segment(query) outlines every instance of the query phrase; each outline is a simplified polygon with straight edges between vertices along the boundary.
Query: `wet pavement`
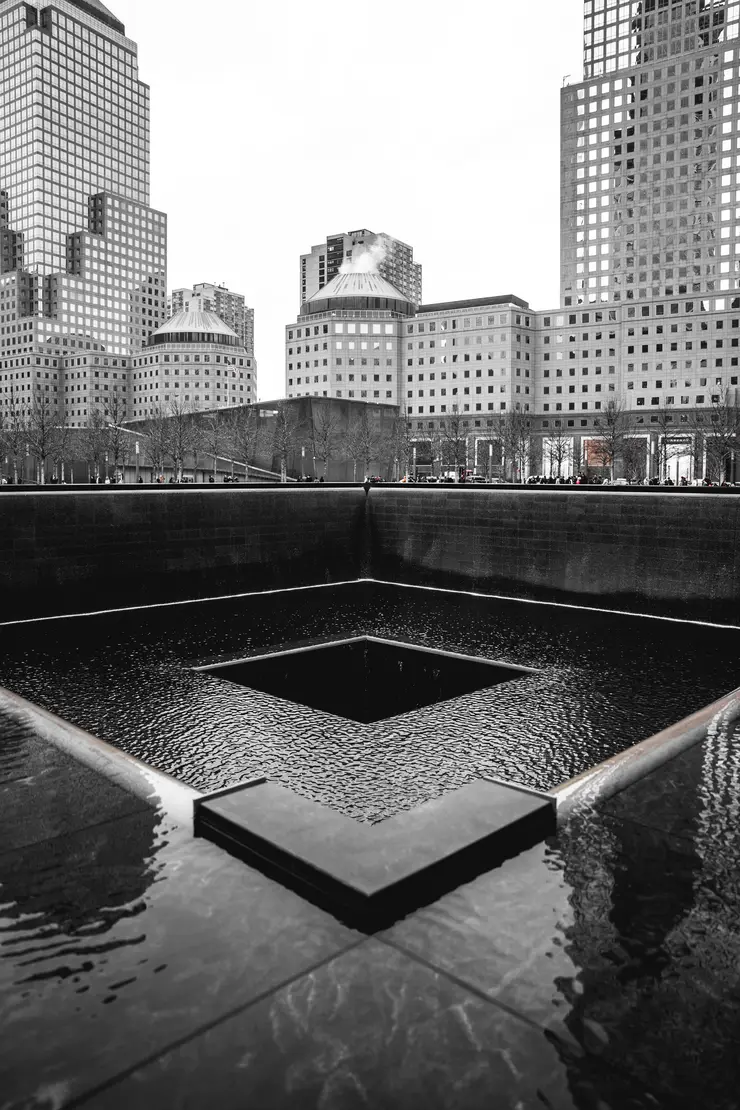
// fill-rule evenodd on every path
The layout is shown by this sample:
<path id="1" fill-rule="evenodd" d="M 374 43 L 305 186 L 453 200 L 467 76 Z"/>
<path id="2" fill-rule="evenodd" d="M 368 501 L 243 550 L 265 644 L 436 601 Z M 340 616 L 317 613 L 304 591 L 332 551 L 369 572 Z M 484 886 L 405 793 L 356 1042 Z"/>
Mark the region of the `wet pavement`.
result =
<path id="1" fill-rule="evenodd" d="M 0 1109 L 72 1107 L 249 1110 L 352 1110 L 363 1107 L 481 1110 L 633 1110 L 650 1107 L 725 1110 L 739 1107 L 740 1071 L 736 1045 L 740 1006 L 740 830 L 737 815 L 740 763 L 736 733 L 722 730 L 594 811 L 574 818 L 558 837 L 519 856 L 375 936 L 362 935 L 177 825 L 165 806 L 151 807 L 55 748 L 6 713 L 0 717 Z"/>

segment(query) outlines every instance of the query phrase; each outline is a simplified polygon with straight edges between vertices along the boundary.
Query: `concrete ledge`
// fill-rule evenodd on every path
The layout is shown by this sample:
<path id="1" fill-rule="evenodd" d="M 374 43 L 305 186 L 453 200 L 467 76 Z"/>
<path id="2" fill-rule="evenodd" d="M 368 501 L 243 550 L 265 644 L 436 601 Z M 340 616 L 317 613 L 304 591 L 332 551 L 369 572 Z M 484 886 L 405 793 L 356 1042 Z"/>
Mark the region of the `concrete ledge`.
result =
<path id="1" fill-rule="evenodd" d="M 39 737 L 63 751 L 78 761 L 187 828 L 192 828 L 193 801 L 201 796 L 198 791 L 77 727 L 6 689 L 0 687 L 0 707 L 20 720 L 29 724 Z"/>
<path id="2" fill-rule="evenodd" d="M 375 825 L 362 824 L 272 783 L 251 786 L 218 799 L 197 802 L 194 833 L 210 840 L 340 916 L 355 927 L 371 931 L 386 926 L 422 904 L 431 901 L 538 842 L 555 831 L 555 813 L 551 799 L 480 779 L 441 797 Z"/>
<path id="3" fill-rule="evenodd" d="M 560 785 L 549 793 L 556 806 L 558 824 L 574 815 L 592 808 L 612 797 L 695 745 L 704 741 L 711 732 L 740 718 L 740 687 L 715 702 L 654 735 Z"/>

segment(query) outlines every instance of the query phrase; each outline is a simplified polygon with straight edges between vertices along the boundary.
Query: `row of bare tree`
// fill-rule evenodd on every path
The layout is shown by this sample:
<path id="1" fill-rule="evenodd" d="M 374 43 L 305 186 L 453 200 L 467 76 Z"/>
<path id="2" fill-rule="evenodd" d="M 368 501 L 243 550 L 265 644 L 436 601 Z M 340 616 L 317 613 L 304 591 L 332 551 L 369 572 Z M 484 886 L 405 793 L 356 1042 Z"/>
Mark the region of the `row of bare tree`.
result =
<path id="1" fill-rule="evenodd" d="M 644 477 L 646 458 L 644 437 L 620 402 L 611 400 L 595 422 L 594 433 L 588 437 L 588 456 L 575 457 L 577 439 L 560 424 L 546 432 L 546 459 L 541 458 L 541 437 L 533 434 L 530 416 L 516 411 L 499 415 L 485 432 L 470 433 L 469 421 L 455 412 L 424 432 L 412 432 L 403 415 L 383 425 L 373 409 L 363 409 L 345 421 L 334 405 L 313 401 L 312 420 L 302 421 L 293 406 L 281 401 L 269 412 L 249 405 L 202 415 L 178 400 L 159 408 L 136 434 L 122 426 L 126 417 L 124 397 L 114 392 L 103 409 L 93 410 L 82 429 L 69 430 L 48 397 L 38 394 L 29 407 L 12 390 L 4 408 L 0 410 L 0 452 L 15 483 L 22 474 L 25 460 L 32 457 L 39 482 L 47 482 L 51 468 L 78 460 L 86 461 L 90 476 L 99 480 L 104 468 L 120 473 L 133 459 L 136 440 L 140 439 L 144 463 L 160 474 L 170 466 L 180 481 L 187 466 L 213 467 L 214 476 L 226 460 L 246 468 L 262 460 L 268 469 L 279 468 L 283 482 L 300 454 L 309 456 L 317 473 L 327 477 L 332 460 L 350 461 L 354 480 L 369 476 L 373 466 L 384 476 L 397 478 L 412 471 L 415 462 L 434 471 L 459 470 L 470 465 L 473 436 L 482 450 L 481 468 L 494 461 L 497 475 L 519 482 L 541 463 L 555 474 L 584 471 L 594 464 L 614 474 L 618 467 L 630 480 Z M 664 478 L 671 458 L 693 453 L 695 474 L 704 471 L 713 480 L 721 480 L 740 444 L 740 411 L 724 393 L 705 410 L 687 414 L 687 420 L 677 425 L 675 409 L 652 410 L 648 430 L 658 436 L 658 474 Z"/>
<path id="2" fill-rule="evenodd" d="M 36 394 L 30 404 L 11 386 L 9 395 L 0 411 L 0 460 L 6 460 L 11 480 L 15 485 L 23 476 L 26 460 L 32 458 L 35 462 L 36 472 L 42 484 L 46 481 L 51 467 L 71 460 L 72 445 L 69 430 L 59 418 L 56 406 L 47 394 Z"/>
<path id="3" fill-rule="evenodd" d="M 692 462 L 693 476 L 705 476 L 714 481 L 724 481 L 731 461 L 740 447 L 740 412 L 728 390 L 714 394 L 708 408 L 685 413 L 686 420 L 678 423 L 676 410 L 664 407 L 651 410 L 649 426 L 638 429 L 620 402 L 610 400 L 604 412 L 595 422 L 597 438 L 592 441 L 591 452 L 602 467 L 609 470 L 613 479 L 618 463 L 627 479 L 636 480 L 645 476 L 645 445 L 638 432 L 646 430 L 657 436 L 657 477 L 667 478 L 670 460 L 688 455 Z"/>

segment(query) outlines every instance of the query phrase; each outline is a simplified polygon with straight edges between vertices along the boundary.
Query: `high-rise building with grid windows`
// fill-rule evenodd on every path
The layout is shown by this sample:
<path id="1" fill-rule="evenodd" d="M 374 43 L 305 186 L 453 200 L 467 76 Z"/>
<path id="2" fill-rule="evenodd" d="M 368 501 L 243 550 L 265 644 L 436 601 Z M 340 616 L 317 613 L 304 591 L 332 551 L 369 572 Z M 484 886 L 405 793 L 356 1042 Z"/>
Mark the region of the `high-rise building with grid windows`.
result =
<path id="1" fill-rule="evenodd" d="M 584 81 L 562 90 L 561 291 L 563 307 L 728 292 L 740 288 L 740 70 L 738 66 L 740 4 L 735 0 L 585 0 Z"/>
<path id="2" fill-rule="evenodd" d="M 28 408 L 40 397 L 53 404 L 71 426 L 82 425 L 95 409 L 120 415 L 131 408 L 130 357 L 166 318 L 166 216 L 149 208 L 149 88 L 138 79 L 137 45 L 125 36 L 125 28 L 100 0 L 52 0 L 48 3 L 0 0 L 0 345 L 0 403 Z"/>

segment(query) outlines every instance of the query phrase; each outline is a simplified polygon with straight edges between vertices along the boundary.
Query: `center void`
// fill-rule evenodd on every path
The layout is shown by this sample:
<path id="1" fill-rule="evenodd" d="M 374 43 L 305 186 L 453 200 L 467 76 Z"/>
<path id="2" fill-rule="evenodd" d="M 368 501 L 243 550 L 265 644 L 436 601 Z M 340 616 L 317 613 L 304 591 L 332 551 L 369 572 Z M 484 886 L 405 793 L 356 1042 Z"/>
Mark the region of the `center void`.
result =
<path id="1" fill-rule="evenodd" d="M 524 669 L 374 638 L 358 638 L 354 640 L 283 652 L 203 669 L 214 676 L 316 709 L 363 723 L 378 721 L 527 676 L 533 672 Z"/>

